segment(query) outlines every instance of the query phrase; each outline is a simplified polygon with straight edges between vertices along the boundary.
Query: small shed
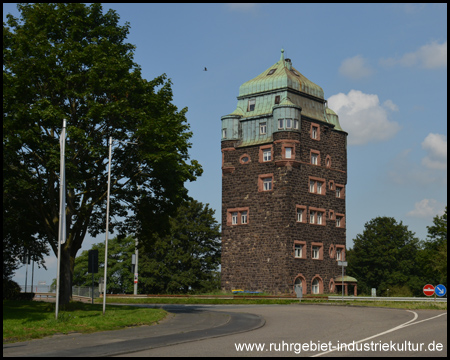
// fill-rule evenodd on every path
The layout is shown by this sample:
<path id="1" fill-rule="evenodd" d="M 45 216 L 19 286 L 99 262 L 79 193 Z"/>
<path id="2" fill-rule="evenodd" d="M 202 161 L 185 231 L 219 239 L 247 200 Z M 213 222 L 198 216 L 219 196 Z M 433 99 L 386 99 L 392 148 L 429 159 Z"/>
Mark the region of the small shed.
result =
<path id="1" fill-rule="evenodd" d="M 357 279 L 354 278 L 350 276 L 344 276 L 342 279 L 342 276 L 339 276 L 335 278 L 335 283 L 336 289 L 338 293 L 342 293 L 342 283 L 343 281 L 345 295 L 348 295 L 348 292 L 349 286 L 353 286 L 353 287 L 354 296 L 357 296 Z"/>

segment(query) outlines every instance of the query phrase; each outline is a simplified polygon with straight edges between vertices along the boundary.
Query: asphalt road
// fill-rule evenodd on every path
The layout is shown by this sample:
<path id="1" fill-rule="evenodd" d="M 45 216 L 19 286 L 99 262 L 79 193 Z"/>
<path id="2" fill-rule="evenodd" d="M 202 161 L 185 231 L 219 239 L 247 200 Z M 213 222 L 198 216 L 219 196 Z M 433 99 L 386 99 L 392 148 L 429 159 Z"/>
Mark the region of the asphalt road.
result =
<path id="1" fill-rule="evenodd" d="M 3 356 L 87 357 L 94 356 L 132 356 L 136 357 L 177 356 L 233 357 L 266 356 L 336 356 L 340 357 L 369 356 L 447 356 L 447 311 L 428 310 L 407 310 L 379 308 L 295 304 L 291 305 L 161 305 L 171 314 L 158 325 L 138 327 L 90 334 L 79 334 L 59 335 L 42 339 L 3 345 Z M 152 305 L 138 305 L 136 306 L 155 307 Z"/>
<path id="2" fill-rule="evenodd" d="M 419 310 L 414 311 L 395 309 L 359 307 L 347 307 L 312 305 L 280 305 L 246 306 L 209 306 L 210 311 L 219 312 L 249 313 L 259 315 L 265 319 L 265 325 L 255 330 L 239 334 L 185 343 L 126 354 L 126 356 L 152 357 L 163 356 L 225 356 L 229 357 L 238 356 L 335 356 L 339 357 L 372 356 L 432 356 L 447 357 L 447 311 Z M 346 352 L 342 344 L 349 344 Z M 236 349 L 241 345 L 241 350 Z M 253 349 L 248 348 L 253 345 Z"/>

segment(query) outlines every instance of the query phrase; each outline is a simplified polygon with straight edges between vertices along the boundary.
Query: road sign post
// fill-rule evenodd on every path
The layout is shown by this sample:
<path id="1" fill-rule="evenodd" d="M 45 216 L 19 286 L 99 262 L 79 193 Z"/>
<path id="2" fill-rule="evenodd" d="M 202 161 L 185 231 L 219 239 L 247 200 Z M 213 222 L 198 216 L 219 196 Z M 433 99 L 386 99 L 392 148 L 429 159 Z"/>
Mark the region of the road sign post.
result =
<path id="1" fill-rule="evenodd" d="M 338 261 L 338 266 L 342 266 L 342 300 L 343 302 L 344 294 L 344 266 L 345 268 L 348 264 L 347 261 Z"/>

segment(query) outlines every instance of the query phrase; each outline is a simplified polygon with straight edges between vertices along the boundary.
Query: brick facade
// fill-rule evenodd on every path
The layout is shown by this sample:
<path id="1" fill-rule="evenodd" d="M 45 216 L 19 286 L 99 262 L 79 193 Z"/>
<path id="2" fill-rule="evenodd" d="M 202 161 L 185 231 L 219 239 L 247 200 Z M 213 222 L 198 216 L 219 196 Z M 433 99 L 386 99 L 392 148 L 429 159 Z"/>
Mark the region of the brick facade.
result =
<path id="1" fill-rule="evenodd" d="M 239 289 L 277 293 L 293 293 L 295 280 L 304 284 L 303 292 L 310 295 L 315 278 L 319 281 L 319 292 L 332 293 L 335 278 L 342 274 L 336 260 L 336 247 L 345 249 L 346 239 L 345 219 L 342 227 L 336 227 L 336 214 L 346 217 L 345 196 L 347 180 L 347 168 L 346 133 L 335 129 L 333 124 L 301 115 L 299 129 L 274 131 L 269 141 L 247 146 L 237 139 L 222 139 L 222 266 L 222 288 L 226 290 Z M 231 224 L 231 212 L 237 209 L 245 209 L 248 223 Z M 264 178 L 272 178 L 271 189 L 267 191 L 261 188 Z M 262 149 L 271 149 L 271 160 L 263 162 Z M 336 197 L 335 183 L 344 186 L 340 199 Z M 316 165 L 311 164 L 311 153 L 318 154 L 320 162 Z M 295 244 L 302 247 L 303 256 L 295 258 Z M 320 181 L 320 185 L 315 184 L 315 192 L 310 193 L 310 181 Z M 311 132 L 312 126 L 318 128 L 318 137 L 313 140 Z M 297 210 L 303 210 L 303 222 L 297 222 Z M 313 258 L 313 246 L 320 248 L 318 259 Z M 317 194 L 317 186 L 321 189 L 321 194 Z M 286 156 L 286 148 L 290 148 Z"/>

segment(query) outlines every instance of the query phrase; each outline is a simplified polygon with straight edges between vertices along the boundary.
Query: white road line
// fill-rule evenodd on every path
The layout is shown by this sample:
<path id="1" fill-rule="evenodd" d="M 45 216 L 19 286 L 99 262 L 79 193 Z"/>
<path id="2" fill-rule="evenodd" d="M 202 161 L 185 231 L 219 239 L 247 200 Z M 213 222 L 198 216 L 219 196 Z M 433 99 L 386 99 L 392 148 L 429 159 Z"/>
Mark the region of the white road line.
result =
<path id="1" fill-rule="evenodd" d="M 448 313 L 445 313 L 435 316 L 434 317 L 422 320 L 415 323 L 411 323 L 413 322 L 417 319 L 418 315 L 416 312 L 409 310 L 405 310 L 411 312 L 415 315 L 413 319 L 408 321 L 405 323 L 385 331 L 364 339 L 360 340 L 356 342 L 352 342 L 352 344 L 357 344 L 386 334 L 403 328 L 407 326 L 413 325 L 426 321 L 434 319 L 443 315 L 445 315 Z M 332 350 L 324 352 L 311 356 L 312 357 L 316 357 L 331 353 L 332 352 L 336 351 L 339 349 L 340 351 L 345 350 L 345 346 L 343 350 L 343 348 L 336 348 Z"/>

